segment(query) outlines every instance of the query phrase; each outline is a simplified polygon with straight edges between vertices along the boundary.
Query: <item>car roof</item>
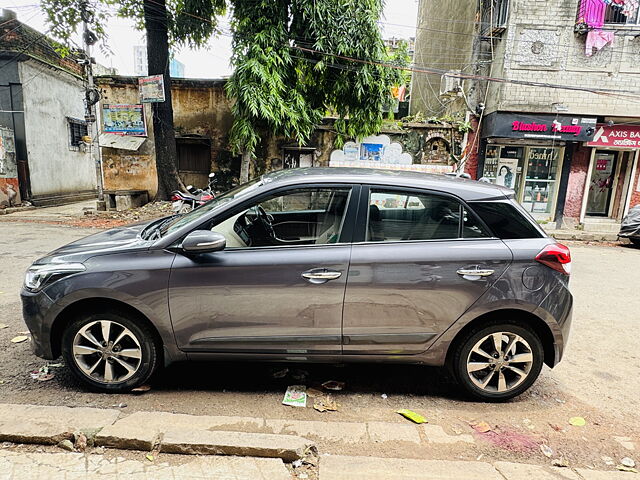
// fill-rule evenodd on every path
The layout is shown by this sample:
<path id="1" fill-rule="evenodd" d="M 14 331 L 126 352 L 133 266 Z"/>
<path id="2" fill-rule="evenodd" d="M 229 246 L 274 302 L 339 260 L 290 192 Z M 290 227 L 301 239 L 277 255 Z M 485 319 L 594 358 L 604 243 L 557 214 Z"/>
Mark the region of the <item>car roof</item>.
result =
<path id="1" fill-rule="evenodd" d="M 285 169 L 270 173 L 263 176 L 263 182 L 271 187 L 290 185 L 316 183 L 345 183 L 368 184 L 396 187 L 410 187 L 449 193 L 457 196 L 466 201 L 473 201 L 497 199 L 503 199 L 514 196 L 514 190 L 488 183 L 440 174 L 431 174 L 411 171 L 387 170 L 367 168 L 333 167 L 315 167 L 308 168 Z"/>

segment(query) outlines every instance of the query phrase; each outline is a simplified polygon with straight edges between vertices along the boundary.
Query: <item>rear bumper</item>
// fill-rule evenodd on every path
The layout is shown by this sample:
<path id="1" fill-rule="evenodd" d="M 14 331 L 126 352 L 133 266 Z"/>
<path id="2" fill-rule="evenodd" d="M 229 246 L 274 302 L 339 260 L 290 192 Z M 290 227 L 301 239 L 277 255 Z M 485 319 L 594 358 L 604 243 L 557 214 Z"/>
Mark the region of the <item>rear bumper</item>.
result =
<path id="1" fill-rule="evenodd" d="M 546 355 L 545 362 L 548 366 L 552 368 L 560 362 L 563 356 L 569 337 L 571 327 L 573 311 L 573 297 L 566 285 L 560 284 L 557 288 L 553 290 L 533 313 L 545 320 L 550 329 L 553 336 L 554 352 L 554 356 Z"/>

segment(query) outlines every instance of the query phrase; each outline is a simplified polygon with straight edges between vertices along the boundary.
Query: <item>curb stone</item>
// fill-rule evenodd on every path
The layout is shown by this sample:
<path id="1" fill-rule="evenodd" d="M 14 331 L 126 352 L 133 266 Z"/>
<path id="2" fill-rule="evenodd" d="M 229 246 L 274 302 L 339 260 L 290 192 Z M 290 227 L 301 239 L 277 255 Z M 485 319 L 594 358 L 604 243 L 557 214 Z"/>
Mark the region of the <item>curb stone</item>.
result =
<path id="1" fill-rule="evenodd" d="M 65 439 L 73 440 L 73 432 L 80 431 L 92 431 L 99 430 L 114 423 L 120 414 L 118 410 L 81 407 L 77 408 L 11 404 L 0 404 L 0 441 L 7 441 L 17 443 L 56 444 Z"/>
<path id="2" fill-rule="evenodd" d="M 220 427 L 261 423 L 263 419 L 257 419 L 238 417 L 212 417 L 165 413 L 137 412 L 105 427 L 95 436 L 95 444 L 99 446 L 124 449 L 150 451 L 154 445 L 160 444 L 160 451 L 168 453 L 229 455 L 280 458 L 286 461 L 293 461 L 304 457 L 311 451 L 315 450 L 314 444 L 308 440 L 299 436 L 219 430 Z"/>

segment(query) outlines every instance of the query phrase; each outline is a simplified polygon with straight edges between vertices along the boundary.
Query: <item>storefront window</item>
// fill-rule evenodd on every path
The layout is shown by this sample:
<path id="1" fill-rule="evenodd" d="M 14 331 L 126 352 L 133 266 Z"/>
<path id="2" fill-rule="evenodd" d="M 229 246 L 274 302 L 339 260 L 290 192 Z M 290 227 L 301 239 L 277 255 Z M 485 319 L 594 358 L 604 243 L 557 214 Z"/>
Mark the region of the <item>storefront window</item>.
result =
<path id="1" fill-rule="evenodd" d="M 487 178 L 493 183 L 513 189 L 519 194 L 524 161 L 525 147 L 509 146 L 487 146 L 484 172 L 483 176 Z"/>
<path id="2" fill-rule="evenodd" d="M 526 210 L 534 214 L 540 214 L 540 218 L 551 215 L 557 192 L 557 183 L 560 173 L 560 163 L 561 147 L 538 147 L 495 145 L 489 145 L 486 150 L 484 171 L 482 175 L 493 183 L 511 188 L 516 191 L 516 197 Z"/>
<path id="3" fill-rule="evenodd" d="M 529 147 L 527 154 L 527 164 L 526 177 L 522 202 L 524 208 L 533 213 L 550 213 L 554 202 L 557 184 L 559 152 L 560 148 L 538 147 Z"/>

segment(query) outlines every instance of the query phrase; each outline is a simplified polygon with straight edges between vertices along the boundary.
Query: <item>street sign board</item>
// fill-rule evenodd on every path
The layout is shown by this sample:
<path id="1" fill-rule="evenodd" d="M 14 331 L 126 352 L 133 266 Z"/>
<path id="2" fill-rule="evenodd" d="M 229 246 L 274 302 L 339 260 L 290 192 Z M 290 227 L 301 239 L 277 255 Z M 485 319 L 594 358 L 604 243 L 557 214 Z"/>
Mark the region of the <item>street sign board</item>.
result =
<path id="1" fill-rule="evenodd" d="M 164 81 L 163 75 L 155 75 L 153 76 L 142 77 L 138 79 L 140 96 L 142 103 L 152 103 L 165 102 Z"/>

